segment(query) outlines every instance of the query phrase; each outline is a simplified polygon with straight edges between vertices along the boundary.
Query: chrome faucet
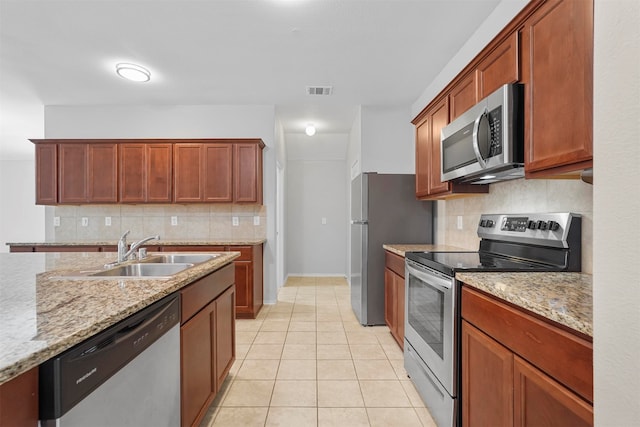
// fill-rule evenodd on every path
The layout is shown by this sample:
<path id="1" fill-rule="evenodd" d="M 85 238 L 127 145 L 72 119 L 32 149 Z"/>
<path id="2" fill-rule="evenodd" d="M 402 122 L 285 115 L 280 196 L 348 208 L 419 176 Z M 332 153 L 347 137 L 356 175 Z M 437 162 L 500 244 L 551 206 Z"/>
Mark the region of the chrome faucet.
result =
<path id="1" fill-rule="evenodd" d="M 127 250 L 126 236 L 131 232 L 128 229 L 121 237 L 118 242 L 118 253 L 117 264 L 126 261 L 140 246 L 149 241 L 154 239 L 159 240 L 161 236 L 157 235 L 151 236 L 144 238 L 137 242 L 132 243 L 128 251 Z"/>

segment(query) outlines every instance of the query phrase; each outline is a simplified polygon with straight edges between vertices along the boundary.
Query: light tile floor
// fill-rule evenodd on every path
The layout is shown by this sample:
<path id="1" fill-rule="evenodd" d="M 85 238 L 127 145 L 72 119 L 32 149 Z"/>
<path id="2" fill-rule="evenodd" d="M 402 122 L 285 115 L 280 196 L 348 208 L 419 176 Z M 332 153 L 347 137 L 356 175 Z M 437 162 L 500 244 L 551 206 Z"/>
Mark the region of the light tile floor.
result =
<path id="1" fill-rule="evenodd" d="M 364 327 L 359 324 L 351 309 L 348 284 L 344 278 L 310 277 L 291 277 L 279 292 L 277 304 L 263 307 L 256 320 L 238 320 L 236 324 L 236 360 L 228 377 L 200 427 L 296 426 L 345 427 L 369 426 L 400 427 L 424 426 L 435 427 L 434 422 L 403 368 L 403 354 L 385 326 Z"/>

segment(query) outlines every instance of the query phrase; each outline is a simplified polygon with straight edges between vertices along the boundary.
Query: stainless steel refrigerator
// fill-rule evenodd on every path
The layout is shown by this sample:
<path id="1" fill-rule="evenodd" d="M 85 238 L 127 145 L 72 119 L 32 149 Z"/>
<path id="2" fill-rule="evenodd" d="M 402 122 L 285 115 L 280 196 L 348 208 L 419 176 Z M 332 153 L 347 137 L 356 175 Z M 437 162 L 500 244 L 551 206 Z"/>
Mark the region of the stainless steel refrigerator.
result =
<path id="1" fill-rule="evenodd" d="M 362 173 L 351 181 L 351 273 L 350 280 L 352 309 L 362 325 L 384 325 L 384 276 L 385 260 L 383 244 L 429 244 L 433 242 L 433 202 L 417 201 L 415 194 L 415 174 L 390 174 Z"/>

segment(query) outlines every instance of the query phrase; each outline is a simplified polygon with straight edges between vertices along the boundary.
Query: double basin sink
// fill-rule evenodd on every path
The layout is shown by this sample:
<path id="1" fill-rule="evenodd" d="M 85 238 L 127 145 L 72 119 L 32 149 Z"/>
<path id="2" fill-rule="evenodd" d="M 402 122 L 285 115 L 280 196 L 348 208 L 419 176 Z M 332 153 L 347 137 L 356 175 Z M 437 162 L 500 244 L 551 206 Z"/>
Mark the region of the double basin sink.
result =
<path id="1" fill-rule="evenodd" d="M 112 278 L 116 279 L 131 278 L 167 278 L 180 272 L 220 256 L 219 254 L 163 254 L 161 255 L 152 255 L 136 263 L 118 265 L 100 270 L 87 270 L 73 273 L 63 278 L 98 278 L 103 279 Z"/>

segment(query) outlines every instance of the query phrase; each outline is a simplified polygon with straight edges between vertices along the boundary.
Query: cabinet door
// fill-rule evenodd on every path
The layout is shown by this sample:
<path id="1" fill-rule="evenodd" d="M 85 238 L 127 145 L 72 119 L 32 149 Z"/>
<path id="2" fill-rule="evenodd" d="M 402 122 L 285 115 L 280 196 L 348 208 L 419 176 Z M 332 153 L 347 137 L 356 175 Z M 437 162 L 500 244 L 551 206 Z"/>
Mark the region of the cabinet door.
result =
<path id="1" fill-rule="evenodd" d="M 146 145 L 146 197 L 145 201 L 151 203 L 168 203 L 172 201 L 172 181 L 173 155 L 172 144 L 168 143 L 155 143 Z"/>
<path id="2" fill-rule="evenodd" d="M 233 201 L 239 203 L 262 203 L 262 149 L 258 144 L 250 143 L 236 143 L 234 147 L 233 189 L 234 193 L 233 197 Z"/>
<path id="3" fill-rule="evenodd" d="M 513 422 L 513 353 L 485 334 L 467 322 L 463 320 L 462 325 L 462 424 L 469 427 L 478 426 L 512 426 Z"/>
<path id="4" fill-rule="evenodd" d="M 57 144 L 37 144 L 35 147 L 36 169 L 36 204 L 47 205 L 54 205 L 58 202 L 57 195 Z"/>
<path id="5" fill-rule="evenodd" d="M 215 322 L 214 332 L 215 352 L 215 387 L 214 392 L 217 392 L 221 387 L 235 359 L 235 286 L 231 286 L 222 294 L 216 299 Z"/>
<path id="6" fill-rule="evenodd" d="M 234 263 L 235 269 L 236 299 L 236 309 L 239 316 L 244 315 L 252 315 L 252 297 L 253 299 L 252 290 L 253 285 L 252 276 L 252 262 L 248 261 L 240 261 L 236 260 Z"/>
<path id="7" fill-rule="evenodd" d="M 210 397 L 214 389 L 212 365 L 213 344 L 211 340 L 212 334 L 211 326 L 215 319 L 215 300 L 198 313 L 181 327 L 181 410 L 182 426 L 191 426 L 199 416 Z"/>
<path id="8" fill-rule="evenodd" d="M 117 172 L 118 169 L 117 144 L 87 144 L 87 202 L 92 203 L 113 203 L 117 202 L 118 175 Z"/>
<path id="9" fill-rule="evenodd" d="M 204 151 L 205 164 L 204 173 L 204 200 L 208 202 L 233 202 L 233 197 L 232 183 L 233 179 L 232 173 L 233 165 L 233 148 L 232 144 L 204 144 Z"/>
<path id="10" fill-rule="evenodd" d="M 482 60 L 476 69 L 478 94 L 478 101 L 487 96 L 505 84 L 518 82 L 520 80 L 519 55 L 519 33 L 516 31 L 501 43 Z"/>
<path id="11" fill-rule="evenodd" d="M 177 143 L 174 147 L 174 196 L 175 202 L 198 202 L 202 201 L 203 195 L 203 189 L 202 185 L 203 181 L 203 144 Z"/>
<path id="12" fill-rule="evenodd" d="M 526 21 L 522 31 L 522 43 L 523 81 L 526 85 L 525 102 L 525 172 L 532 177 L 546 176 L 583 169 L 592 165 L 593 147 L 592 143 L 593 77 L 593 1 L 551 0 L 545 3 Z"/>
<path id="13" fill-rule="evenodd" d="M 417 198 L 423 198 L 429 195 L 429 176 L 431 167 L 430 136 L 431 117 L 428 115 L 416 124 L 415 163 L 416 195 Z"/>
<path id="14" fill-rule="evenodd" d="M 454 120 L 467 110 L 472 107 L 477 103 L 476 92 L 477 94 L 476 83 L 476 78 L 475 73 L 470 73 L 455 86 L 450 93 L 449 97 L 451 121 Z"/>
<path id="15" fill-rule="evenodd" d="M 87 168 L 87 144 L 67 144 L 63 143 L 59 145 L 58 153 L 59 159 L 59 168 L 58 172 L 59 176 L 59 196 L 58 198 L 60 203 L 85 203 L 87 200 L 87 178 L 86 174 Z"/>
<path id="16" fill-rule="evenodd" d="M 385 298 L 384 302 L 385 312 L 385 322 L 390 329 L 391 333 L 395 338 L 396 322 L 396 311 L 397 307 L 396 298 L 396 293 L 394 281 L 394 272 L 385 267 L 384 276 Z"/>
<path id="17" fill-rule="evenodd" d="M 449 191 L 449 182 L 441 182 L 441 131 L 449 122 L 449 112 L 448 97 L 446 97 L 435 105 L 430 112 L 431 118 L 431 123 L 429 131 L 430 157 L 429 192 L 430 195 Z"/>
<path id="18" fill-rule="evenodd" d="M 399 345 L 402 349 L 404 348 L 405 322 L 405 282 L 404 278 L 394 273 L 394 286 L 396 290 L 396 327 L 397 335 L 396 339 Z"/>
<path id="19" fill-rule="evenodd" d="M 146 190 L 145 186 L 146 178 L 146 163 L 145 144 L 123 144 L 120 146 L 119 159 L 119 164 L 120 186 L 119 190 L 120 196 L 120 201 L 124 203 L 140 203 L 146 200 Z"/>
<path id="20" fill-rule="evenodd" d="M 516 356 L 514 367 L 514 404 L 515 426 L 559 426 L 585 427 L 593 425 L 593 408 L 582 399 L 524 360 Z"/>
<path id="21" fill-rule="evenodd" d="M 0 426 L 6 426 L 35 427 L 39 425 L 38 418 L 38 367 L 36 367 L 0 385 Z"/>

